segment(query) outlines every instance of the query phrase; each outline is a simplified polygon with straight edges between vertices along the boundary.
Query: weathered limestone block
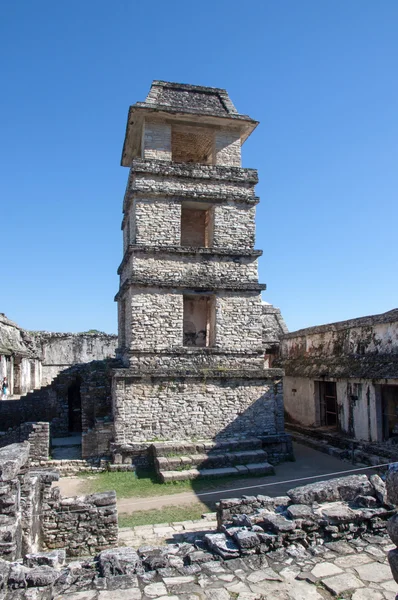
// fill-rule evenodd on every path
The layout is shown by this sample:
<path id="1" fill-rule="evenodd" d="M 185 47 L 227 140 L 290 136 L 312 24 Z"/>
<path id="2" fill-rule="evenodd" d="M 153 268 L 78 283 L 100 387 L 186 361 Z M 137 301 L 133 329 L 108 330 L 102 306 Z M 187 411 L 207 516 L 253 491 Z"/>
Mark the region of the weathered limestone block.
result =
<path id="1" fill-rule="evenodd" d="M 369 496 L 375 496 L 375 490 L 366 475 L 353 475 L 351 476 L 343 477 L 330 480 L 323 482 L 319 482 L 291 489 L 287 493 L 294 503 L 301 504 L 312 504 L 315 502 L 353 501 L 358 495 Z"/>
<path id="2" fill-rule="evenodd" d="M 20 471 L 21 467 L 28 462 L 30 446 L 28 442 L 24 442 L 20 444 L 15 443 L 0 449 L 0 481 L 8 481 L 14 479 Z"/>
<path id="3" fill-rule="evenodd" d="M 142 563 L 137 551 L 129 547 L 124 547 L 102 551 L 99 555 L 98 560 L 100 573 L 102 577 L 107 577 L 117 575 L 134 575 L 137 573 L 142 571 Z"/>
<path id="4" fill-rule="evenodd" d="M 387 504 L 388 500 L 387 499 L 387 490 L 386 485 L 379 475 L 375 474 L 371 474 L 369 479 L 375 490 L 375 494 L 376 498 L 380 504 Z"/>
<path id="5" fill-rule="evenodd" d="M 216 533 L 214 534 L 207 534 L 204 536 L 204 540 L 208 547 L 224 559 L 236 558 L 240 555 L 240 551 L 238 546 L 232 539 L 228 537 L 223 533 Z"/>

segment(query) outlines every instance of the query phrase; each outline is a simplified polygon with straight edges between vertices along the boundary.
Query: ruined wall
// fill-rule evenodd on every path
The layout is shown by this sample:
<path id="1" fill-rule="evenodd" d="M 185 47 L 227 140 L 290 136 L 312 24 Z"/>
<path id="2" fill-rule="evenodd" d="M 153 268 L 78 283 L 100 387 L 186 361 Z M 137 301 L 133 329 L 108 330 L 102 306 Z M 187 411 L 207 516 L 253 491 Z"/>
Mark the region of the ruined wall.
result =
<path id="1" fill-rule="evenodd" d="M 329 381 L 336 383 L 338 427 L 342 432 L 359 440 L 374 441 L 383 441 L 383 409 L 379 388 L 381 384 L 398 385 L 398 310 L 393 310 L 383 314 L 310 328 L 286 334 L 282 337 L 281 348 L 281 359 L 278 364 L 285 369 L 285 405 L 288 416 L 298 423 L 308 426 L 317 426 L 321 425 L 319 387 L 318 382 Z"/>
<path id="2" fill-rule="evenodd" d="M 250 436 L 283 433 L 284 427 L 282 383 L 271 379 L 248 379 L 236 377 L 232 380 L 207 377 L 193 379 L 185 378 L 158 379 L 154 378 L 122 379 L 128 375 L 120 370 L 120 379 L 115 376 L 112 391 L 115 434 L 115 442 L 120 445 L 144 440 L 163 439 L 176 439 L 233 437 L 240 434 Z"/>
<path id="3" fill-rule="evenodd" d="M 117 345 L 117 336 L 103 333 L 97 333 L 89 334 L 84 333 L 78 334 L 68 333 L 34 332 L 32 335 L 35 341 L 38 353 L 40 354 L 42 362 L 42 375 L 41 386 L 47 385 L 62 371 L 73 365 L 85 363 L 88 363 L 94 360 L 101 360 L 109 358 L 114 358 Z"/>
<path id="4" fill-rule="evenodd" d="M 357 355 L 362 356 L 368 354 L 398 354 L 398 308 L 383 314 L 309 328 L 286 334 L 283 339 L 281 350 L 283 359 L 292 359 L 301 357 L 312 358 L 325 358 L 346 355 Z"/>
<path id="5" fill-rule="evenodd" d="M 115 545 L 118 537 L 116 498 L 115 491 L 72 498 L 64 498 L 60 495 L 59 488 L 53 488 L 52 483 L 60 477 L 56 472 L 30 470 L 29 466 L 30 442 L 16 443 L 0 449 L 0 496 L 1 516 L 0 541 L 0 557 L 9 560 L 19 559 L 23 554 L 49 548 L 65 548 L 67 556 L 78 556 L 92 554 Z"/>
<path id="6" fill-rule="evenodd" d="M 49 422 L 24 422 L 19 425 L 11 429 L 4 434 L 0 436 L 0 447 L 4 447 L 16 443 L 28 441 L 30 445 L 29 458 L 32 460 L 48 460 L 49 456 L 50 439 Z"/>
<path id="7" fill-rule="evenodd" d="M 76 497 L 63 498 L 58 487 L 52 488 L 47 487 L 43 499 L 46 505 L 46 510 L 42 517 L 41 545 L 43 550 L 51 550 L 61 548 L 65 548 L 67 556 L 72 557 L 93 555 L 107 548 L 117 545 L 118 537 L 118 526 L 116 502 L 116 495 L 114 491 Z"/>

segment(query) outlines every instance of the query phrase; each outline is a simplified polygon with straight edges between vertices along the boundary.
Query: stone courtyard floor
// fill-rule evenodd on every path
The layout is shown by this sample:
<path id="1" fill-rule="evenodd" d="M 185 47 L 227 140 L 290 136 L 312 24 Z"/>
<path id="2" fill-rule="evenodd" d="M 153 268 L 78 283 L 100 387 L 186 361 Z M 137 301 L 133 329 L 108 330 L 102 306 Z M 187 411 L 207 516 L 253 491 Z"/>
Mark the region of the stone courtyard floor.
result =
<path id="1" fill-rule="evenodd" d="M 75 591 L 56 596 L 54 600 L 231 600 L 322 600 L 331 599 L 372 600 L 395 600 L 398 586 L 392 579 L 391 572 L 387 562 L 387 552 L 392 546 L 388 536 L 365 535 L 362 539 L 332 542 L 306 550 L 301 546 L 292 545 L 286 549 L 281 549 L 262 556 L 249 556 L 243 559 L 234 559 L 226 561 L 213 561 L 185 567 L 176 574 L 176 569 L 161 569 L 157 572 L 152 572 L 129 583 L 129 588 L 82 591 Z M 121 531 L 121 538 L 130 541 L 126 531 Z M 172 532 L 158 531 L 158 544 L 162 535 Z M 193 525 L 187 524 L 188 531 Z"/>

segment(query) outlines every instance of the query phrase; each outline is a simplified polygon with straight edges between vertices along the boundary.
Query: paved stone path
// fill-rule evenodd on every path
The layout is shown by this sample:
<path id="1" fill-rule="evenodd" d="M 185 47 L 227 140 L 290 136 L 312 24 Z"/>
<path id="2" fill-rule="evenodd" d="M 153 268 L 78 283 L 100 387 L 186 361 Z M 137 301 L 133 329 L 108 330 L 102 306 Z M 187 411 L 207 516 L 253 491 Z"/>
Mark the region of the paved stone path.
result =
<path id="1" fill-rule="evenodd" d="M 146 525 L 129 528 L 119 528 L 119 546 L 131 546 L 136 549 L 144 545 L 160 545 L 164 543 L 171 543 L 192 542 L 203 537 L 207 533 L 213 533 L 217 528 L 216 513 L 205 513 L 202 519 L 152 525 Z"/>
<path id="2" fill-rule="evenodd" d="M 55 596 L 54 600 L 251 600 L 269 599 L 274 600 L 325 600 L 329 599 L 374 600 L 395 600 L 398 585 L 393 581 L 386 557 L 387 552 L 392 546 L 388 537 L 366 535 L 362 538 L 349 542 L 337 541 L 306 550 L 300 546 L 292 546 L 261 556 L 255 555 L 227 561 L 212 561 L 175 569 L 161 569 L 130 581 L 127 589 L 122 585 L 115 590 L 115 581 L 105 590 L 78 591 Z"/>

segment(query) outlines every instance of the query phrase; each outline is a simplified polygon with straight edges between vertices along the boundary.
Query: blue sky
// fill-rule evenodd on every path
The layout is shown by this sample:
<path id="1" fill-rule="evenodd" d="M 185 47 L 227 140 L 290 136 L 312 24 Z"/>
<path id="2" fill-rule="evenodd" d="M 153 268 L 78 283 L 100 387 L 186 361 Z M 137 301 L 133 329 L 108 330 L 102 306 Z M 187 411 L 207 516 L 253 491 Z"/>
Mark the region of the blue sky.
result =
<path id="1" fill-rule="evenodd" d="M 226 88 L 239 111 L 260 121 L 260 125 L 243 147 L 243 166 L 257 168 L 259 173 L 256 247 L 265 250 L 260 262 L 260 280 L 268 285 L 263 299 L 280 307 L 290 330 L 384 311 L 398 306 L 397 250 L 398 130 L 398 35 L 398 3 L 394 0 L 321 0 L 202 0 L 199 4 L 183 1 L 83 0 L 22 0 L 0 3 L 0 51 L 2 90 L 0 97 L 0 176 L 2 269 L 0 310 L 25 328 L 80 332 L 94 328 L 116 333 L 116 305 L 112 300 L 119 286 L 116 271 L 122 257 L 121 208 L 128 170 L 119 166 L 128 106 L 145 98 L 153 78 Z"/>

